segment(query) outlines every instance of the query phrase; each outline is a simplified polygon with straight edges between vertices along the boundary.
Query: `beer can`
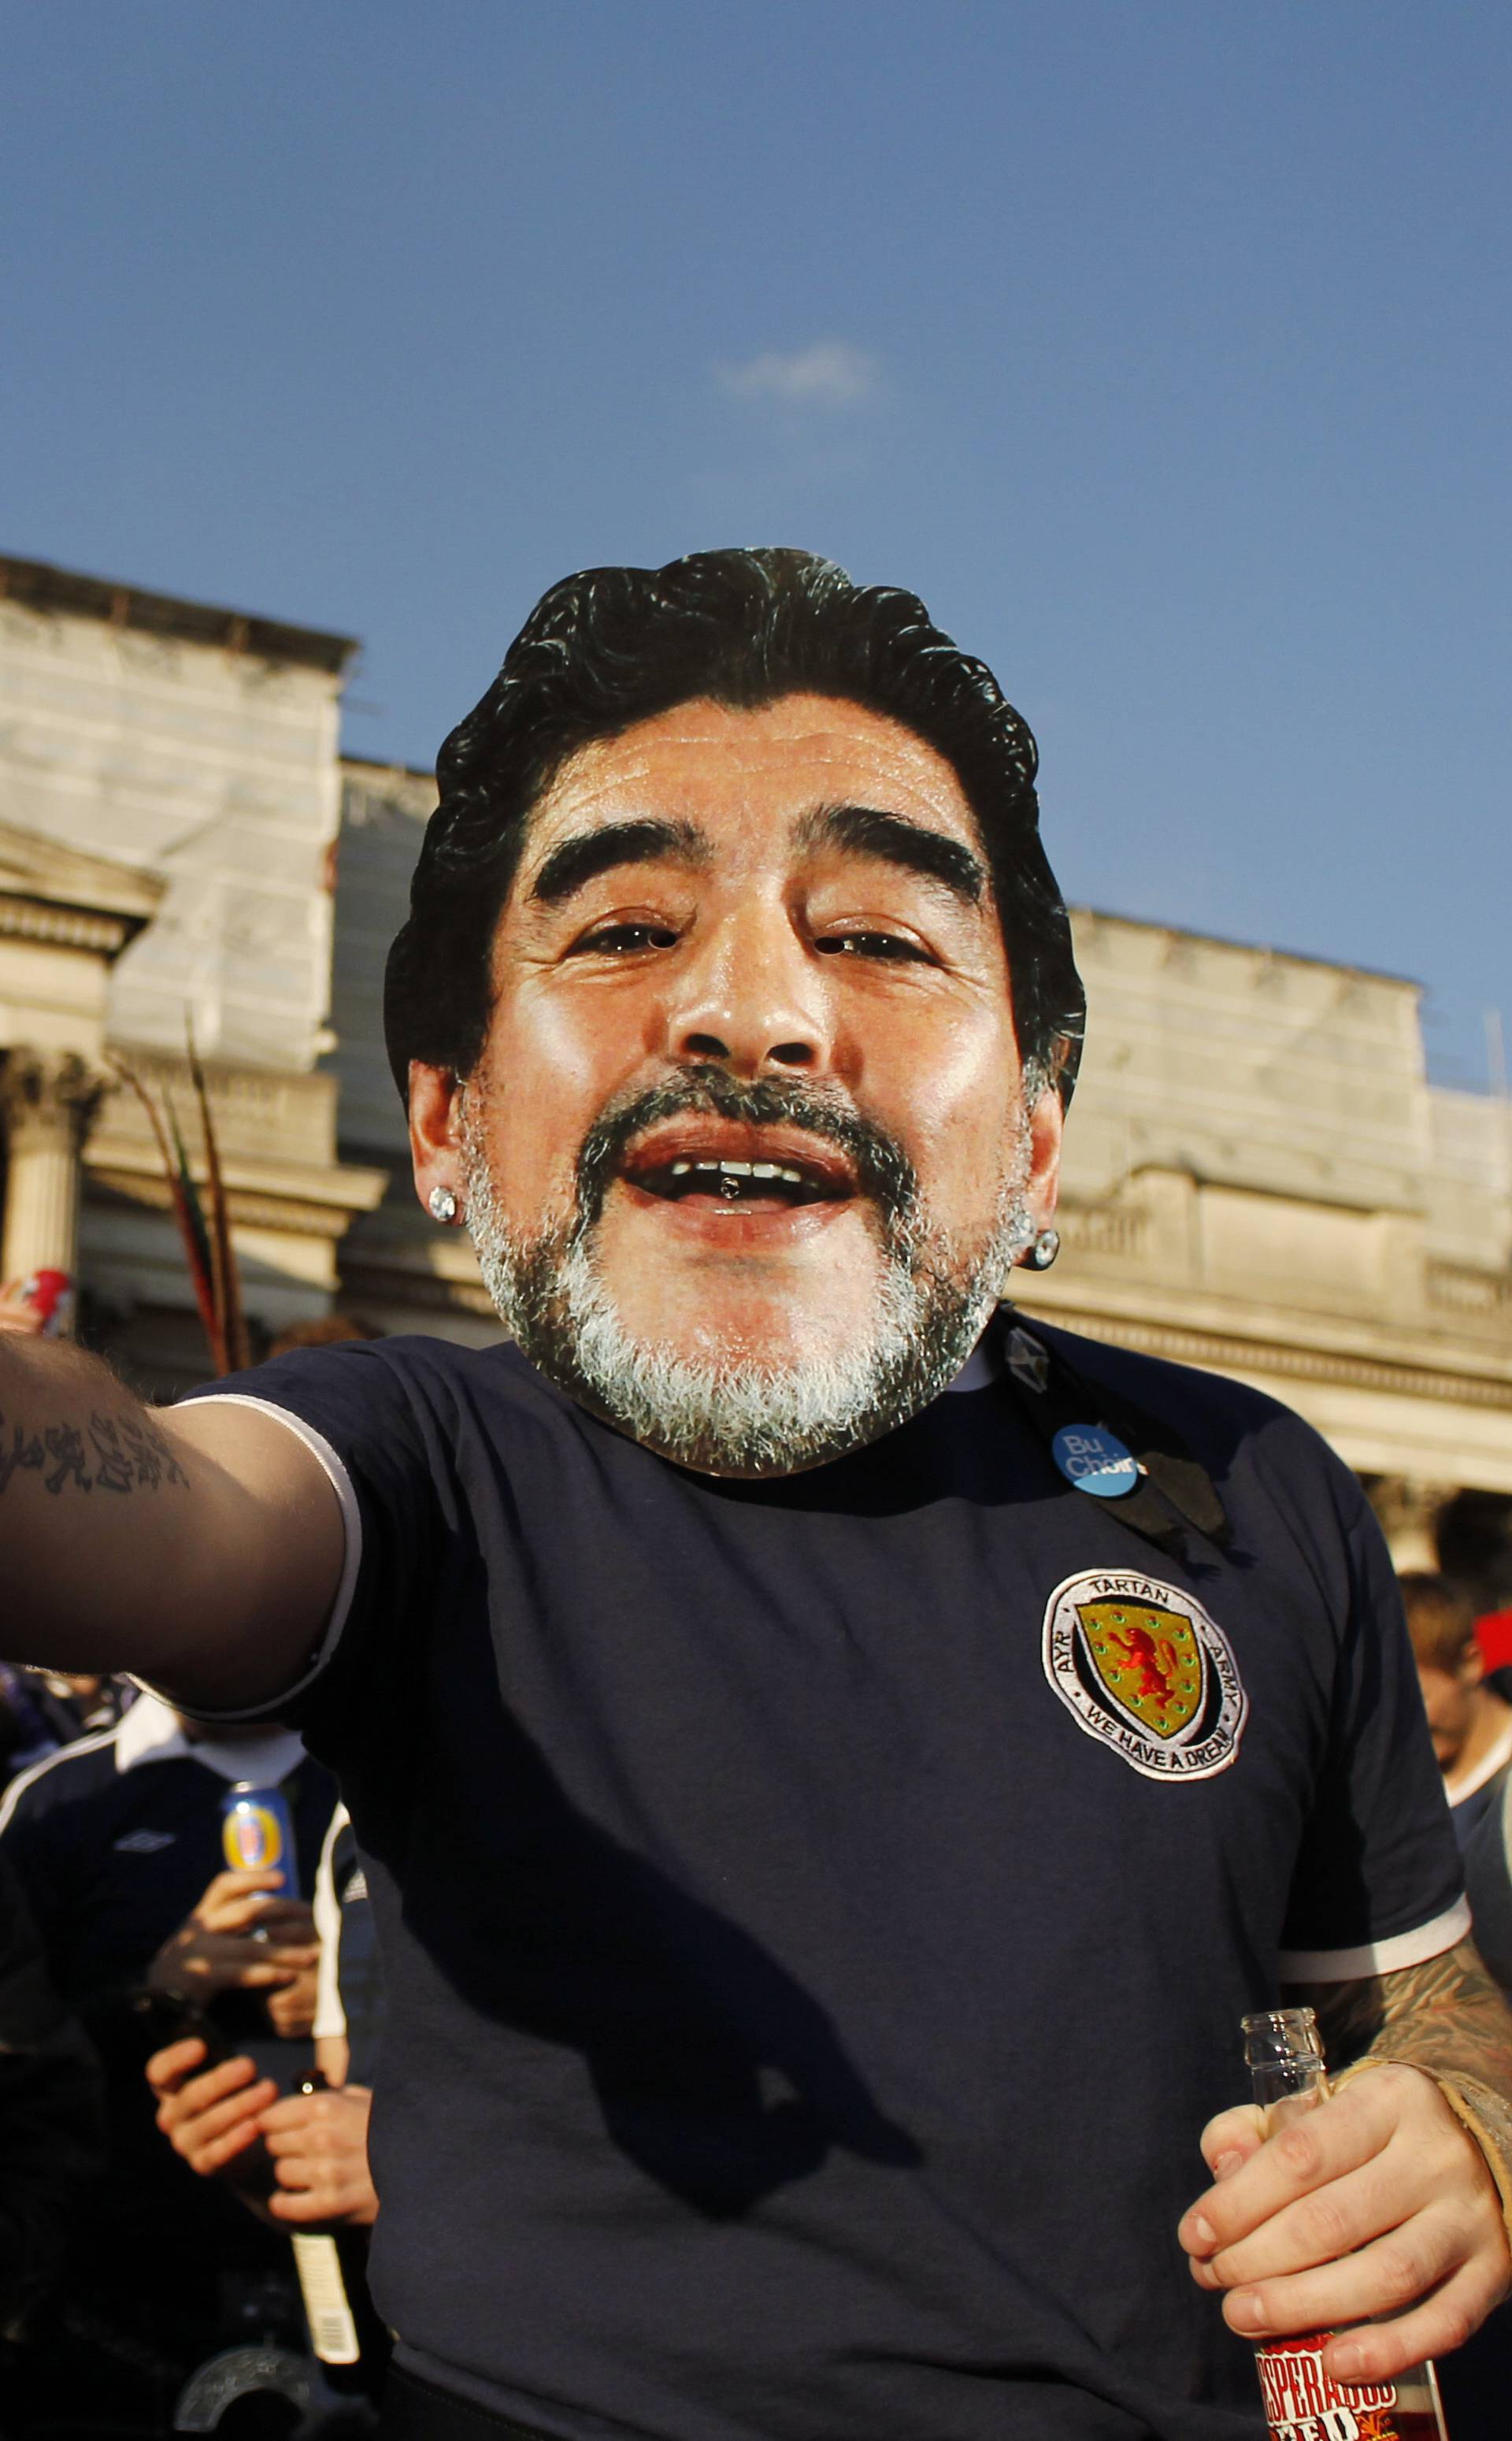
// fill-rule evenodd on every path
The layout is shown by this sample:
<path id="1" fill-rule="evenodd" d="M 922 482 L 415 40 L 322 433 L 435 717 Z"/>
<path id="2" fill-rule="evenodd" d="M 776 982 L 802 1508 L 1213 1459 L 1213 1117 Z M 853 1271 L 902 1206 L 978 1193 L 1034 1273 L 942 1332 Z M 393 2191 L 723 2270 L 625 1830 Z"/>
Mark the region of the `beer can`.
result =
<path id="1" fill-rule="evenodd" d="M 227 1867 L 234 1871 L 278 1871 L 282 1877 L 281 1888 L 291 1896 L 297 1892 L 297 1878 L 293 1824 L 289 1807 L 279 1789 L 243 1781 L 229 1787 L 223 1801 L 223 1851 Z"/>

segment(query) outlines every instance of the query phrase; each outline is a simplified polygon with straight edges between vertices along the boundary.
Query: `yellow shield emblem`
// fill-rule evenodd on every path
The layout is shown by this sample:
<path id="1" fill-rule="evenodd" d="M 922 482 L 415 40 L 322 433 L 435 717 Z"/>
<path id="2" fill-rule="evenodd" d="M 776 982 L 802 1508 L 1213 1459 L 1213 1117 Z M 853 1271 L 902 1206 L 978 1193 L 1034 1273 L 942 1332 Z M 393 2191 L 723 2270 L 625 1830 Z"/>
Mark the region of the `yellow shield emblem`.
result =
<path id="1" fill-rule="evenodd" d="M 1204 1697 L 1205 1656 L 1190 1618 L 1179 1612 L 1141 1602 L 1108 1600 L 1075 1604 L 1091 1661 L 1104 1686 L 1122 1710 L 1162 1740 L 1177 1738 L 1200 1712 Z"/>

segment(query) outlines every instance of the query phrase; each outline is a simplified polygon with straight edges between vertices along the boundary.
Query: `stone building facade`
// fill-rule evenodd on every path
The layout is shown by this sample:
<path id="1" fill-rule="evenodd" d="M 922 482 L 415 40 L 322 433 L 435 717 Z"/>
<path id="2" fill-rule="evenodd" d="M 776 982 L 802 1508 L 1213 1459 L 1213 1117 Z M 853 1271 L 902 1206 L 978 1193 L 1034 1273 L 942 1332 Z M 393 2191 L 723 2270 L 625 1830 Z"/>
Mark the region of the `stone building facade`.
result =
<path id="1" fill-rule="evenodd" d="M 351 641 L 0 559 L 0 1102 L 6 1131 L 4 1276 L 50 1259 L 80 1269 L 91 1329 L 150 1388 L 166 1390 L 203 1372 L 206 1360 L 147 1123 L 111 1064 L 119 1058 L 189 1119 L 183 1050 L 186 1011 L 207 1067 L 250 1310 L 266 1329 L 339 1306 L 387 1330 L 419 1329 L 481 1344 L 497 1329 L 464 1238 L 429 1222 L 408 1186 L 404 1123 L 381 1045 L 381 978 L 435 787 L 428 774 L 337 755 L 338 697 Z M 1428 1083 L 1417 989 L 1411 982 L 1081 909 L 1073 921 L 1089 1000 L 1089 1048 L 1068 1138 L 1061 1263 L 1021 1289 L 1026 1303 L 1089 1333 L 1246 1378 L 1303 1411 L 1368 1481 L 1403 1563 L 1429 1564 L 1432 1520 L 1449 1497 L 1468 1491 L 1512 1507 L 1512 1115 L 1504 1102 Z"/>
<path id="2" fill-rule="evenodd" d="M 1062 1262 L 1025 1291 L 1025 1301 L 1093 1335 L 1246 1379 L 1301 1411 L 1369 1482 L 1400 1564 L 1433 1565 L 1432 1522 L 1446 1501 L 1467 1485 L 1512 1497 L 1512 1112 L 1503 1101 L 1429 1085 L 1416 985 L 1407 981 L 1078 910 L 1074 928 L 1089 1004 L 1088 1054 L 1069 1129 Z"/>
<path id="3" fill-rule="evenodd" d="M 185 1049 L 189 1024 L 207 1070 L 250 1308 L 268 1329 L 326 1311 L 340 1290 L 338 1252 L 353 1220 L 385 1193 L 387 1174 L 342 1162 L 336 1151 L 337 1081 L 317 1064 L 328 1050 L 333 891 L 342 785 L 337 748 L 340 688 L 353 641 L 0 557 L 0 1094 L 6 1113 L 4 1276 L 50 1262 L 79 1274 L 94 1332 L 152 1390 L 166 1390 L 203 1372 L 206 1358 L 148 1118 L 117 1076 L 122 1059 L 157 1097 L 167 1091 L 193 1157 L 200 1151 Z"/>

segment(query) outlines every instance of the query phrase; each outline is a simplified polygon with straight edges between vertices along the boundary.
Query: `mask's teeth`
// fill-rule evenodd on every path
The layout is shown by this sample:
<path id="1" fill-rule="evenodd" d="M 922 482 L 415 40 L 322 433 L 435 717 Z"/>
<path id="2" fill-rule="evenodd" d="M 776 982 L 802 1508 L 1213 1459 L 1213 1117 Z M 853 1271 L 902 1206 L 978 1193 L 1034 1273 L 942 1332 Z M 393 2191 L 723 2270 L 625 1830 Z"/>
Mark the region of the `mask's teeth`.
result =
<path id="1" fill-rule="evenodd" d="M 693 1181 L 729 1201 L 737 1201 L 743 1191 L 740 1182 L 749 1179 L 754 1183 L 779 1182 L 799 1190 L 811 1200 L 818 1191 L 802 1168 L 769 1161 L 751 1162 L 730 1159 L 680 1157 L 668 1164 L 663 1174 L 669 1181 Z"/>

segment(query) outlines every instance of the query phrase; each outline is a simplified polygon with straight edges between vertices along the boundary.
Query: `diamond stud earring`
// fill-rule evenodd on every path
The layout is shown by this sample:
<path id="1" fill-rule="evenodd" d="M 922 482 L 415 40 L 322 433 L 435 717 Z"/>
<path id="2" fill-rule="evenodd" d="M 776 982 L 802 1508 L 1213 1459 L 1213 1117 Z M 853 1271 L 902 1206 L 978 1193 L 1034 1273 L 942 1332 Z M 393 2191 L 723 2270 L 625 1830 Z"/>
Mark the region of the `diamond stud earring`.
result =
<path id="1" fill-rule="evenodd" d="M 457 1220 L 459 1210 L 458 1200 L 452 1189 L 443 1185 L 438 1185 L 431 1190 L 428 1199 L 428 1208 L 435 1220 L 449 1225 Z"/>
<path id="2" fill-rule="evenodd" d="M 1059 1233 L 1051 1227 L 1038 1233 L 1025 1257 L 1025 1266 L 1038 1272 L 1047 1271 L 1054 1262 L 1060 1250 L 1061 1241 Z"/>

